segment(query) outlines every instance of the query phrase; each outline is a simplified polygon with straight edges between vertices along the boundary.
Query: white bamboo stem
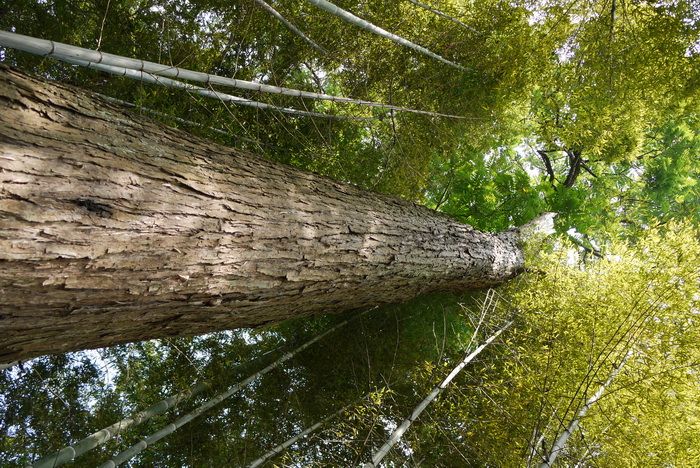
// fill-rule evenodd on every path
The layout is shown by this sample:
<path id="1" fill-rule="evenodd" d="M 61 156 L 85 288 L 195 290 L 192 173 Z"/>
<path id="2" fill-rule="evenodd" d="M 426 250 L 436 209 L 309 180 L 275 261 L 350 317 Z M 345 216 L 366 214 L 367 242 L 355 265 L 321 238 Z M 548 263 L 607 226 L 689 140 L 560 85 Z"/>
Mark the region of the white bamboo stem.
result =
<path id="1" fill-rule="evenodd" d="M 322 420 L 318 422 L 296 435 L 290 438 L 281 444 L 278 445 L 270 450 L 262 456 L 251 463 L 247 468 L 256 468 L 285 449 L 289 447 L 302 438 L 315 431 L 322 426 L 328 421 L 332 419 L 347 409 L 348 405 L 331 414 Z"/>
<path id="2" fill-rule="evenodd" d="M 459 372 L 485 348 L 513 323 L 509 322 L 500 329 L 461 361 L 443 381 L 436 387 L 430 393 L 414 410 L 410 416 L 398 427 L 393 432 L 385 444 L 376 451 L 372 457 L 372 460 L 364 465 L 364 468 L 373 468 L 377 466 L 390 450 L 400 439 L 410 426 L 420 415 L 425 409 L 438 395 L 441 391 L 445 389 Z"/>
<path id="3" fill-rule="evenodd" d="M 200 82 L 210 85 L 218 85 L 269 93 L 305 98 L 317 99 L 375 107 L 433 116 L 456 118 L 465 118 L 460 116 L 430 112 L 389 105 L 368 101 L 280 87 L 203 73 L 162 64 L 105 53 L 52 41 L 40 39 L 0 30 L 0 46 L 12 48 L 65 61 L 72 60 L 133 70 L 160 76 Z"/>
<path id="4" fill-rule="evenodd" d="M 178 429 L 206 411 L 239 391 L 243 388 L 293 357 L 319 340 L 327 335 L 349 323 L 350 321 L 360 317 L 374 309 L 369 309 L 352 318 L 343 321 L 320 334 L 303 344 L 294 350 L 287 353 L 260 371 L 253 374 L 244 380 L 231 387 L 226 391 L 210 399 L 196 409 L 156 432 L 104 463 L 98 468 L 114 468 L 122 463 L 126 462 L 137 454 Z"/>
<path id="5" fill-rule="evenodd" d="M 94 69 L 116 75 L 123 76 L 142 81 L 177 89 L 184 89 L 196 94 L 226 102 L 253 107 L 261 109 L 268 109 L 291 114 L 314 117 L 341 119 L 366 120 L 375 119 L 374 117 L 361 117 L 334 115 L 304 111 L 296 109 L 279 107 L 207 89 L 187 83 L 155 75 L 151 73 L 131 69 L 67 58 L 56 58 L 69 63 Z"/>
<path id="6" fill-rule="evenodd" d="M 310 3 L 328 12 L 337 16 L 354 25 L 397 43 L 415 50 L 431 57 L 439 61 L 464 71 L 476 71 L 457 64 L 442 57 L 421 46 L 409 41 L 402 37 L 389 32 L 367 21 L 362 19 L 347 11 L 342 9 L 331 3 L 325 0 L 306 0 Z"/>
<path id="7" fill-rule="evenodd" d="M 75 444 L 66 447 L 52 455 L 42 458 L 26 468 L 52 468 L 60 466 L 113 438 L 132 427 L 142 423 L 157 415 L 175 407 L 183 401 L 199 395 L 210 388 L 209 383 L 203 382 L 195 385 L 171 397 L 164 399 L 133 415 L 109 426 L 87 437 Z M 278 350 L 279 347 L 258 356 L 261 357 Z M 243 365 L 239 363 L 236 367 Z"/>
<path id="8" fill-rule="evenodd" d="M 208 389 L 209 385 L 205 383 L 200 383 L 172 397 L 163 400 L 130 417 L 126 418 L 99 431 L 70 446 L 65 447 L 56 453 L 38 460 L 27 468 L 54 468 L 62 465 L 118 435 L 125 431 L 131 427 L 142 423 L 156 415 L 160 414 L 176 406 L 181 402 L 200 394 Z"/>
<path id="9" fill-rule="evenodd" d="M 575 418 L 559 437 L 553 445 L 549 453 L 549 457 L 538 468 L 550 468 L 557 458 L 560 452 L 562 451 L 571 435 L 573 434 L 579 425 L 581 420 L 595 403 L 599 400 L 606 389 L 624 366 L 631 355 L 631 350 L 625 356 L 621 362 L 614 370 L 604 384 L 602 384 L 595 394 L 590 398 L 586 402 L 577 414 Z"/>

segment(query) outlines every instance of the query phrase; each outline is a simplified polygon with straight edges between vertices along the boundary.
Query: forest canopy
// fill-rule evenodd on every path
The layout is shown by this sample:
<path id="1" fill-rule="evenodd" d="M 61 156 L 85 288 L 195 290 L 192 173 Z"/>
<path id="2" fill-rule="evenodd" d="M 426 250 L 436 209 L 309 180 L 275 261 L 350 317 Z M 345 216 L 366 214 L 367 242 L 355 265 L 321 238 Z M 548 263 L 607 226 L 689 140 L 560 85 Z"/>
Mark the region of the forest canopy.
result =
<path id="1" fill-rule="evenodd" d="M 348 466 L 368 462 L 372 454 L 461 359 L 496 331 L 511 323 L 435 400 L 387 455 L 384 466 L 539 466 L 551 459 L 554 466 L 700 466 L 698 303 L 700 258 L 700 1 L 583 0 L 454 1 L 335 1 L 336 6 L 445 60 L 441 61 L 350 23 L 308 1 L 132 0 L 64 1 L 0 0 L 0 30 L 225 77 L 448 115 L 440 116 L 206 84 L 204 89 L 282 108 L 327 115 L 317 117 L 224 102 L 185 90 L 141 82 L 9 48 L 0 48 L 1 61 L 27 72 L 94 92 L 132 111 L 214 141 L 370 190 L 401 196 L 483 230 L 500 231 L 522 225 L 542 212 L 556 212 L 556 236 L 530 244 L 528 271 L 495 292 L 433 295 L 367 312 L 298 320 L 255 330 L 237 330 L 189 338 L 156 340 L 98 350 L 47 356 L 4 370 L 0 379 L 0 462 L 22 467 L 196 383 L 207 382 L 207 390 L 79 458 L 76 466 L 98 465 L 335 325 L 350 321 L 269 372 L 231 398 L 136 456 L 130 466 L 248 465 L 276 445 L 331 415 L 322 428 L 270 459 L 267 466 Z M 561 448 L 554 443 L 576 421 L 576 429 Z"/>

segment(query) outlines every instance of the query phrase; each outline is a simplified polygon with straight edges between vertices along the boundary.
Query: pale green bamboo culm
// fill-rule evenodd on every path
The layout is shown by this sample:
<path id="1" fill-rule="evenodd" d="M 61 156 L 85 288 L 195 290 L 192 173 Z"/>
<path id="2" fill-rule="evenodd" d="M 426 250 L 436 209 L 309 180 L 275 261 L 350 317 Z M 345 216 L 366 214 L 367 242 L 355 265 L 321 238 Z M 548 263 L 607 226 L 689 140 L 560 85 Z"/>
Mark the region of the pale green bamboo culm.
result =
<path id="1" fill-rule="evenodd" d="M 177 89 L 184 89 L 190 92 L 207 97 L 217 99 L 222 101 L 264 109 L 270 109 L 285 113 L 313 117 L 339 119 L 368 120 L 377 119 L 374 117 L 359 117 L 327 114 L 311 112 L 290 108 L 285 108 L 274 106 L 211 90 L 205 89 L 201 87 L 171 79 L 154 75 L 150 73 L 136 70 L 66 58 L 56 58 L 76 65 L 83 66 L 119 76 L 123 76 L 142 81 Z"/>
<path id="2" fill-rule="evenodd" d="M 51 468 L 60 466 L 70 461 L 127 430 L 131 427 L 139 424 L 178 405 L 179 403 L 202 393 L 208 389 L 209 385 L 205 383 L 200 383 L 172 397 L 163 400 L 128 418 L 126 418 L 87 437 L 75 444 L 64 448 L 52 455 L 43 458 L 33 463 L 27 468 Z"/>
<path id="3" fill-rule="evenodd" d="M 280 87 L 193 71 L 172 66 L 105 53 L 52 41 L 35 38 L 6 31 L 0 31 L 0 46 L 11 48 L 66 61 L 71 60 L 134 70 L 155 75 L 204 83 L 208 85 L 217 85 L 281 95 L 322 100 L 381 108 L 432 116 L 455 118 L 464 118 L 466 117 L 419 110 L 344 97 Z"/>
<path id="4" fill-rule="evenodd" d="M 513 323 L 509 322 L 491 336 L 481 345 L 463 359 L 441 383 L 431 391 L 431 393 L 417 406 L 409 417 L 403 421 L 401 425 L 396 428 L 385 444 L 376 451 L 372 457 L 371 462 L 365 463 L 364 468 L 373 468 L 377 466 L 390 450 L 400 439 L 410 426 L 420 415 L 425 409 L 438 395 L 442 391 L 448 386 L 458 373 L 505 330 Z M 486 308 L 495 303 L 492 297 L 487 296 L 485 303 Z M 493 289 L 488 292 L 492 294 Z"/>
<path id="5" fill-rule="evenodd" d="M 439 61 L 464 71 L 470 71 L 474 72 L 475 70 L 467 68 L 446 59 L 421 46 L 409 41 L 402 37 L 389 32 L 347 11 L 340 8 L 332 3 L 325 0 L 306 0 L 310 3 L 330 13 L 335 15 L 352 24 L 366 30 L 404 46 L 411 48 Z"/>
<path id="6" fill-rule="evenodd" d="M 271 364 L 250 376 L 241 382 L 231 387 L 226 391 L 210 399 L 196 409 L 147 437 L 103 464 L 98 468 L 114 468 L 125 462 L 166 436 L 172 433 L 209 409 L 223 401 L 236 393 L 246 386 L 293 357 L 319 340 L 336 330 L 374 309 L 369 309 L 348 319 L 341 322 L 303 344 L 294 350 L 287 353 Z"/>
<path id="7" fill-rule="evenodd" d="M 115 437 L 130 428 L 146 421 L 157 415 L 175 407 L 182 402 L 201 394 L 210 388 L 209 384 L 204 382 L 195 385 L 188 389 L 183 391 L 172 397 L 167 398 L 131 416 L 109 426 L 89 436 L 75 444 L 64 448 L 54 454 L 43 458 L 35 462 L 26 468 L 51 468 L 60 466 Z M 236 368 L 265 356 L 282 348 L 279 347 L 266 352 L 250 361 L 233 366 Z"/>
<path id="8" fill-rule="evenodd" d="M 617 367 L 613 371 L 605 383 L 601 385 L 595 394 L 591 398 L 590 397 L 579 411 L 574 419 L 556 440 L 544 462 L 540 464 L 539 468 L 551 468 L 555 461 L 566 445 L 571 435 L 576 431 L 581 420 L 595 403 L 601 398 L 606 389 L 624 366 L 632 354 L 630 350 L 625 356 Z"/>
<path id="9" fill-rule="evenodd" d="M 256 468 L 271 458 L 280 453 L 285 449 L 289 447 L 302 438 L 320 428 L 327 422 L 340 414 L 352 405 L 347 405 L 339 410 L 327 416 L 327 417 L 311 426 L 298 434 L 290 438 L 281 444 L 278 445 L 267 452 L 262 456 L 251 463 L 247 468 Z"/>

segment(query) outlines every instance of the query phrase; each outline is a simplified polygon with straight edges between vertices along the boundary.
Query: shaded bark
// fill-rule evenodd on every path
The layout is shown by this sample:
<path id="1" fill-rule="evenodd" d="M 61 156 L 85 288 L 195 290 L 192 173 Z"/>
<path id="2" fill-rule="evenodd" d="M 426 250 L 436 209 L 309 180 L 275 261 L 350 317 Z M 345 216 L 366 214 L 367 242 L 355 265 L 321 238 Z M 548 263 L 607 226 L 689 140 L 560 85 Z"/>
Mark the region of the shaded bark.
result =
<path id="1" fill-rule="evenodd" d="M 537 154 L 538 153 L 542 159 L 545 165 L 545 169 L 548 175 L 550 184 L 552 184 L 553 187 L 556 180 L 556 176 L 550 159 L 546 151 L 541 150 L 537 150 Z"/>
<path id="2" fill-rule="evenodd" d="M 404 301 L 421 294 L 440 291 L 459 291 L 496 285 L 516 275 L 523 267 L 518 229 L 497 234 L 484 233 L 408 201 L 363 190 L 209 142 L 127 112 L 74 88 L 44 82 L 4 67 L 0 73 L 0 363 L 47 354 L 170 336 L 184 336 L 240 327 L 251 327 L 288 318 Z"/>
<path id="3" fill-rule="evenodd" d="M 582 168 L 594 177 L 598 176 L 585 164 L 589 161 L 582 159 L 582 151 L 577 149 L 568 149 L 563 152 L 565 152 L 568 160 L 568 164 L 569 168 L 564 182 L 561 184 L 562 188 L 569 188 L 573 187 L 580 174 Z M 557 178 L 550 158 L 547 153 L 556 151 L 554 150 L 547 151 L 541 150 L 537 150 L 538 155 L 540 156 L 544 163 L 546 172 L 550 183 L 552 187 L 557 188 L 555 182 L 560 182 Z"/>
<path id="4" fill-rule="evenodd" d="M 580 150 L 568 150 L 566 151 L 569 161 L 569 171 L 563 185 L 567 188 L 572 188 L 580 173 L 580 170 L 583 163 Z"/>

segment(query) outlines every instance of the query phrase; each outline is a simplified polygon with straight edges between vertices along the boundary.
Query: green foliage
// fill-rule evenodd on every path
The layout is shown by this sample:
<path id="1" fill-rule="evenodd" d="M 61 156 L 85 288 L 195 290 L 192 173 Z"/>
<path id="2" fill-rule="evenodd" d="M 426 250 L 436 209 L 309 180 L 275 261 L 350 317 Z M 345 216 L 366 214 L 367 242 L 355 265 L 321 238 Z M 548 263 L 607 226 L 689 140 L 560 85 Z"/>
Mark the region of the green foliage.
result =
<path id="1" fill-rule="evenodd" d="M 110 425 L 120 413 L 121 405 L 118 396 L 105 382 L 105 370 L 99 366 L 99 361 L 85 352 L 43 357 L 9 370 L 2 371 L 0 375 L 0 434 L 0 461 L 3 466 L 26 466 L 34 457 L 47 455 L 69 441 L 81 438 L 87 423 Z M 101 457 L 100 452 L 85 455 L 84 463 L 96 465 Z"/>
<path id="2" fill-rule="evenodd" d="M 405 1 L 338 2 L 339 6 L 476 71 L 464 73 L 355 28 L 301 0 L 282 1 L 273 6 L 330 53 L 321 55 L 251 0 L 190 0 L 56 1 L 0 0 L 0 29 L 221 75 L 464 116 L 455 120 L 241 91 L 240 96 L 272 104 L 331 114 L 377 117 L 370 121 L 314 119 L 223 104 L 189 94 L 111 76 L 11 50 L 3 51 L 2 60 L 29 71 L 131 102 L 143 113 L 154 111 L 195 122 L 193 126 L 160 115 L 164 122 L 216 141 L 367 188 L 419 201 L 484 230 L 501 230 L 523 224 L 542 211 L 558 211 L 557 228 L 562 233 L 574 228 L 589 247 L 600 246 L 606 258 L 580 264 L 567 243 L 542 248 L 532 262 L 531 273 L 502 294 L 517 312 L 519 326 L 461 378 L 454 391 L 434 403 L 390 457 L 388 463 L 433 466 L 520 466 L 547 443 L 606 378 L 627 349 L 636 352 L 572 439 L 563 463 L 591 448 L 600 466 L 643 466 L 652 462 L 698 465 L 697 351 L 697 235 L 676 220 L 700 226 L 698 155 L 700 116 L 698 110 L 700 6 L 695 2 L 541 2 L 521 1 L 441 2 L 438 8 L 470 26 L 466 28 Z M 462 355 L 474 328 L 462 304 L 472 297 L 429 296 L 403 306 L 381 308 L 266 376 L 247 391 L 137 458 L 136 466 L 241 465 L 348 402 L 355 405 L 320 436 L 299 443 L 275 462 L 279 465 L 356 466 L 370 450 L 385 441 L 391 423 L 400 422 Z M 0 463 L 22 465 L 204 379 L 223 389 L 345 317 L 329 316 L 287 323 L 273 328 L 119 346 L 102 352 L 104 362 L 87 353 L 44 358 L 4 373 L 0 381 Z M 90 467 L 201 403 L 198 398 L 83 459 Z"/>
<path id="3" fill-rule="evenodd" d="M 545 6 L 543 29 L 559 39 L 551 51 L 550 60 L 541 70 L 533 97 L 533 121 L 538 138 L 547 150 L 582 148 L 589 160 L 609 162 L 634 159 L 640 154 L 645 130 L 679 101 L 694 92 L 694 64 L 696 52 L 690 46 L 698 40 L 697 19 L 692 6 L 684 2 L 667 6 L 653 6 L 647 3 L 635 4 L 608 2 L 590 6 L 567 1 L 564 5 L 556 5 L 551 13 Z"/>
<path id="4" fill-rule="evenodd" d="M 546 192 L 551 192 L 551 188 L 534 185 L 528 172 L 517 163 L 518 156 L 512 147 L 501 147 L 485 154 L 477 148 L 463 147 L 459 160 L 466 161 L 461 164 L 450 165 L 442 170 L 442 177 L 433 181 L 435 186 L 429 193 L 432 206 L 468 224 L 484 230 L 498 231 L 521 225 L 531 220 L 548 207 L 545 198 Z"/>
<path id="5" fill-rule="evenodd" d="M 585 401 L 593 395 L 619 365 L 626 354 L 631 354 L 621 372 L 606 389 L 603 397 L 580 422 L 580 428 L 560 455 L 558 466 L 568 466 L 584 460 L 599 466 L 634 466 L 649 465 L 692 466 L 700 462 L 698 446 L 698 369 L 700 350 L 696 337 L 698 301 L 700 294 L 698 231 L 688 226 L 671 222 L 665 231 L 649 230 L 633 244 L 615 243 L 608 246 L 606 258 L 579 264 L 571 247 L 561 243 L 548 251 L 540 249 L 530 265 L 535 272 L 510 288 L 509 303 L 517 311 L 518 325 L 496 356 L 464 377 L 463 396 L 452 395 L 454 421 L 442 427 L 448 438 L 464 437 L 474 456 L 486 466 L 520 466 L 539 463 L 563 428 L 569 425 Z"/>
<path id="6" fill-rule="evenodd" d="M 434 365 L 444 357 L 459 353 L 470 341 L 472 330 L 460 301 L 450 294 L 429 296 L 398 307 L 381 308 L 355 320 L 247 388 L 146 451 L 140 453 L 134 466 L 202 466 L 224 464 L 243 466 L 261 454 L 348 403 L 352 405 L 348 416 L 332 423 L 328 428 L 343 439 L 349 433 L 361 434 L 368 444 L 379 443 L 387 434 L 377 418 L 387 418 L 387 405 L 398 405 L 396 418 L 401 418 L 401 409 L 423 392 L 422 386 L 432 384 L 439 369 Z M 203 380 L 212 384 L 212 390 L 140 425 L 81 458 L 81 466 L 96 466 L 200 405 L 206 399 L 251 375 L 284 354 L 353 314 L 294 320 L 261 331 L 232 331 L 192 338 L 159 340 L 123 345 L 100 351 L 101 360 L 84 352 L 39 359 L 24 365 L 24 370 L 5 370 L 0 381 L 3 463 L 19 467 L 71 443 Z M 301 440 L 298 451 L 286 455 L 292 464 L 347 464 L 368 449 L 351 444 L 327 443 L 321 455 L 312 449 L 319 440 Z"/>
<path id="7" fill-rule="evenodd" d="M 591 234 L 601 239 L 620 235 L 633 237 L 645 231 L 648 226 L 657 227 L 674 220 L 685 220 L 700 227 L 700 193 L 697 181 L 700 175 L 698 171 L 698 114 L 690 114 L 676 120 L 670 120 L 657 128 L 650 130 L 645 142 L 643 156 L 633 161 L 624 161 L 610 165 L 596 177 L 583 177 L 578 186 L 568 190 L 557 191 L 557 195 L 569 198 L 576 197 L 576 205 L 556 205 L 551 209 L 558 210 L 562 215 L 561 223 L 565 226 L 577 228 L 579 232 Z"/>

